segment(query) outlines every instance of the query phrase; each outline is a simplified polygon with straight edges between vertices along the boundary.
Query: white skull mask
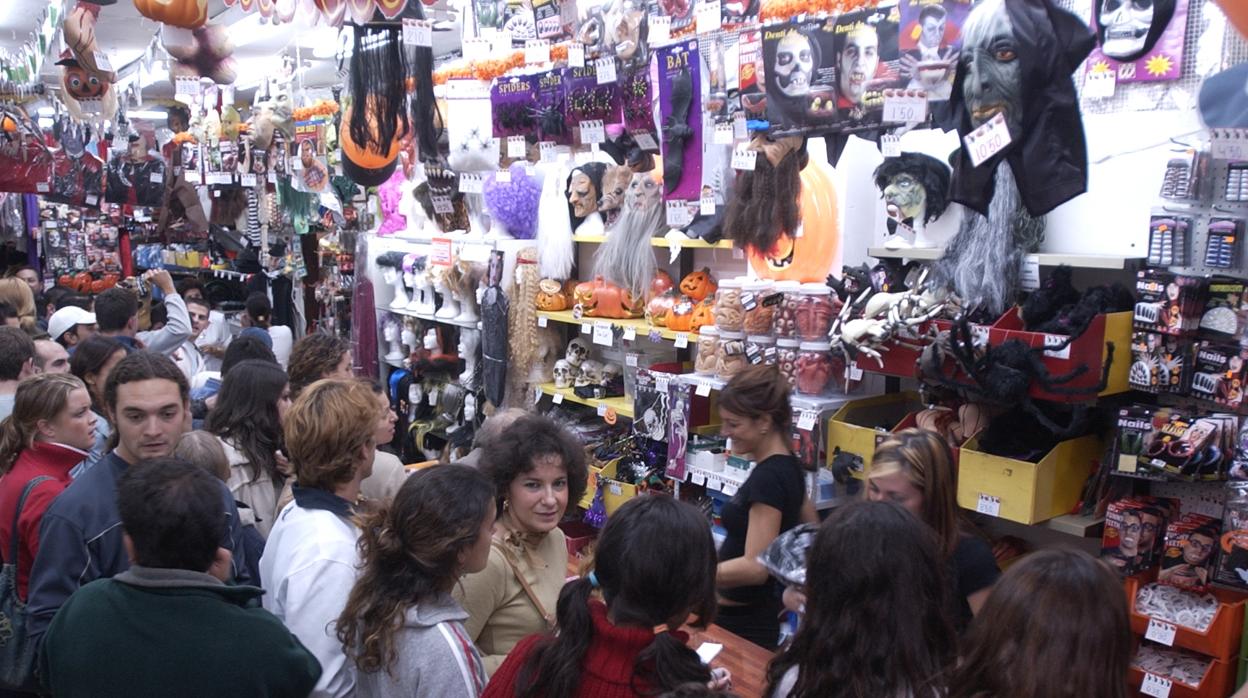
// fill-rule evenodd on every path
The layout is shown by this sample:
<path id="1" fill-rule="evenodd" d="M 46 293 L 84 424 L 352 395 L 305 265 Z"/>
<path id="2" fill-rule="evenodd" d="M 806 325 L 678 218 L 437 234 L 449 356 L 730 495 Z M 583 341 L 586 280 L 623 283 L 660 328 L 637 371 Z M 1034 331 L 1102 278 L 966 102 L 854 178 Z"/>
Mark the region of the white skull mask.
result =
<path id="1" fill-rule="evenodd" d="M 808 93 L 813 72 L 815 68 L 814 51 L 810 39 L 798 31 L 792 31 L 781 39 L 776 48 L 774 71 L 777 85 L 782 93 L 788 97 L 802 97 Z"/>
<path id="2" fill-rule="evenodd" d="M 572 387 L 573 373 L 573 367 L 567 360 L 561 359 L 555 362 L 553 374 L 554 381 L 556 388 L 565 388 Z"/>
<path id="3" fill-rule="evenodd" d="M 570 365 L 574 367 L 580 367 L 583 361 L 587 359 L 590 351 L 590 347 L 588 343 L 579 337 L 571 340 L 568 345 L 565 358 Z"/>
<path id="4" fill-rule="evenodd" d="M 601 385 L 602 379 L 603 364 L 595 360 L 587 359 L 580 366 L 581 372 L 575 381 L 576 387 Z"/>
<path id="5" fill-rule="evenodd" d="M 1145 45 L 1154 17 L 1156 0 L 1103 0 L 1098 18 L 1099 24 L 1103 31 L 1102 52 L 1111 58 L 1126 59 L 1144 50 Z"/>
<path id="6" fill-rule="evenodd" d="M 603 366 L 601 384 L 606 386 L 621 375 L 622 369 L 619 364 L 609 363 Z"/>

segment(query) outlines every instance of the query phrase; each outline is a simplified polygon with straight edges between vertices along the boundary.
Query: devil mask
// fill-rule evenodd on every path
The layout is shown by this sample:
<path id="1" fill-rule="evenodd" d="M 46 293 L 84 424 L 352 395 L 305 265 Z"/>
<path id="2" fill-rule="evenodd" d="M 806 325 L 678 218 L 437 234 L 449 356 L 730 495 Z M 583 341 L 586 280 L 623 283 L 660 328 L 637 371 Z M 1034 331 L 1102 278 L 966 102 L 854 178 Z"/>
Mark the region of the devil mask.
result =
<path id="1" fill-rule="evenodd" d="M 1102 54 L 1119 61 L 1128 62 L 1136 60 L 1151 51 L 1173 17 L 1175 10 L 1175 0 L 1094 0 L 1094 13 Z"/>
<path id="2" fill-rule="evenodd" d="M 984 214 L 993 195 L 994 171 L 1004 159 L 1012 169 L 1025 207 L 1035 217 L 1043 214 L 1086 190 L 1087 178 L 1086 145 L 1074 86 L 1070 76 L 1091 51 L 1095 41 L 1087 26 L 1073 15 L 1054 6 L 1049 0 L 984 0 L 972 9 L 963 27 L 963 44 L 950 102 L 959 119 L 958 130 L 962 137 L 1000 113 L 1004 118 L 1012 141 L 1005 150 L 975 168 L 963 148 L 955 156 L 951 198 Z"/>

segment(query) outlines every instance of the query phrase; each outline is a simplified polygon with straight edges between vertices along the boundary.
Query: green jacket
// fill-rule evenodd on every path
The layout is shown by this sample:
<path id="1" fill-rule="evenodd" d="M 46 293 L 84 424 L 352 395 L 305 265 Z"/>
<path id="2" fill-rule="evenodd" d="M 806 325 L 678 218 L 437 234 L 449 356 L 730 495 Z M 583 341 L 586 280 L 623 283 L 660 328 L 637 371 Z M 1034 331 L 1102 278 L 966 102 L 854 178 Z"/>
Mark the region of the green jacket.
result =
<path id="1" fill-rule="evenodd" d="M 210 575 L 188 571 L 135 566 L 113 578 L 94 581 L 76 591 L 58 611 L 41 645 L 40 676 L 45 688 L 57 698 L 126 696 L 233 697 L 307 697 L 322 673 L 318 662 L 275 616 L 262 609 L 247 606 L 265 592 L 251 586 L 227 586 Z"/>

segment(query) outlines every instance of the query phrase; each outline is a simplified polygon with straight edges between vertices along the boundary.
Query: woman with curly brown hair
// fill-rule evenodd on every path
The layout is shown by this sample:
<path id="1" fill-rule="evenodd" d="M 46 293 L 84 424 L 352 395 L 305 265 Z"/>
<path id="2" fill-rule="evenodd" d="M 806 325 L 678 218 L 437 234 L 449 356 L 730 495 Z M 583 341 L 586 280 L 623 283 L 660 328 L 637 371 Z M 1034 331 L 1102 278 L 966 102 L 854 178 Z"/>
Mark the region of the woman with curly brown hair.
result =
<path id="1" fill-rule="evenodd" d="M 484 688 L 486 678 L 480 655 L 462 625 L 469 615 L 449 593 L 461 574 L 480 572 L 486 565 L 495 516 L 494 489 L 488 478 L 472 467 L 454 464 L 423 469 L 406 481 L 390 507 L 364 518 L 360 543 L 362 570 L 337 623 L 337 637 L 358 670 L 357 694 L 381 698 L 476 698 Z"/>
<path id="2" fill-rule="evenodd" d="M 352 356 L 349 343 L 345 340 L 326 333 L 312 333 L 298 340 L 291 351 L 287 370 L 292 397 L 297 397 L 304 387 L 318 380 L 328 378 L 347 380 L 353 377 L 352 368 Z"/>

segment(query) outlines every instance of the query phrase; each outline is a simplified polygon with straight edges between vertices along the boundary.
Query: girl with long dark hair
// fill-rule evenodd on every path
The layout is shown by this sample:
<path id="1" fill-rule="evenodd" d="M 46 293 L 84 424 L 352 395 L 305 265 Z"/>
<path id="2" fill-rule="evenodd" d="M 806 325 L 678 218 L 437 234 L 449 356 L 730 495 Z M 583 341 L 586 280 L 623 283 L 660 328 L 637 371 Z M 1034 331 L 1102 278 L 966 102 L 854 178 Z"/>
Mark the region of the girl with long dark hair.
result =
<path id="1" fill-rule="evenodd" d="M 774 698 L 936 698 L 943 697 L 939 677 L 953 655 L 956 637 L 947 613 L 948 582 L 936 538 L 931 529 L 896 504 L 881 502 L 851 502 L 836 508 L 819 529 L 807 558 L 805 617 L 791 644 L 770 663 L 768 695 Z"/>
<path id="2" fill-rule="evenodd" d="M 337 624 L 337 637 L 358 669 L 357 692 L 379 698 L 478 698 L 486 681 L 482 659 L 462 625 L 468 615 L 449 593 L 462 574 L 480 571 L 486 565 L 495 516 L 494 489 L 488 477 L 469 466 L 454 464 L 428 468 L 411 476 L 400 489 L 392 504 L 362 520 L 360 545 L 362 568 Z"/>
<path id="3" fill-rule="evenodd" d="M 492 678 L 484 698 L 508 698 L 512 696 L 542 696 L 546 698 L 650 695 L 669 691 L 691 682 L 707 685 L 713 677 L 696 653 L 686 645 L 687 635 L 678 629 L 693 617 L 696 628 L 712 623 L 716 609 L 714 592 L 716 557 L 708 521 L 696 508 L 664 495 L 633 498 L 610 517 L 599 538 L 592 573 L 564 585 L 556 608 L 558 632 L 531 636 L 518 644 Z"/>
<path id="4" fill-rule="evenodd" d="M 205 428 L 220 439 L 229 460 L 231 473 L 227 483 L 236 500 L 250 508 L 255 517 L 257 529 L 266 539 L 276 517 L 278 500 L 287 478 L 283 470 L 288 467 L 278 462 L 283 444 L 282 418 L 292 402 L 286 374 L 277 364 L 262 360 L 246 360 L 233 367 L 225 378 L 215 406 L 208 415 Z"/>

